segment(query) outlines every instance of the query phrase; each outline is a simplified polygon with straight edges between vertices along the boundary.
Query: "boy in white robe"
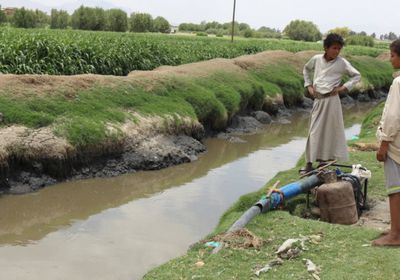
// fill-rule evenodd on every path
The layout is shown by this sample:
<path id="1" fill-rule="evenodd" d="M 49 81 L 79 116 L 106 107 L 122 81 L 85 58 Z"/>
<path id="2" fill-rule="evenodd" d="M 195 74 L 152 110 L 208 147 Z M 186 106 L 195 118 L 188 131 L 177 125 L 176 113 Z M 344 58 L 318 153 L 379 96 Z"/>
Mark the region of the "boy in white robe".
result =
<path id="1" fill-rule="evenodd" d="M 310 125 L 305 154 L 306 160 L 306 172 L 312 171 L 312 163 L 317 161 L 322 162 L 330 160 L 348 160 L 347 146 L 345 136 L 342 109 L 339 95 L 349 91 L 360 81 L 361 77 L 360 73 L 345 59 L 339 56 L 341 50 L 344 45 L 344 40 L 339 34 L 330 33 L 324 41 L 324 45 L 325 53 L 316 55 L 307 62 L 304 67 L 303 72 L 305 83 L 304 85 L 314 100 L 313 108 L 311 112 L 311 116 Z M 342 85 L 342 79 L 345 75 L 349 75 L 349 80 Z"/>
<path id="2" fill-rule="evenodd" d="M 400 75 L 395 75 L 397 76 L 393 81 L 385 105 L 380 123 L 377 132 L 377 136 L 380 142 L 380 147 L 376 155 L 378 161 L 384 162 L 384 169 L 387 192 L 389 196 L 389 200 L 391 223 L 390 231 L 385 234 L 371 243 L 376 246 L 400 246 Z M 390 61 L 395 69 L 400 69 L 400 40 L 396 40 L 390 45 L 391 55 Z"/>

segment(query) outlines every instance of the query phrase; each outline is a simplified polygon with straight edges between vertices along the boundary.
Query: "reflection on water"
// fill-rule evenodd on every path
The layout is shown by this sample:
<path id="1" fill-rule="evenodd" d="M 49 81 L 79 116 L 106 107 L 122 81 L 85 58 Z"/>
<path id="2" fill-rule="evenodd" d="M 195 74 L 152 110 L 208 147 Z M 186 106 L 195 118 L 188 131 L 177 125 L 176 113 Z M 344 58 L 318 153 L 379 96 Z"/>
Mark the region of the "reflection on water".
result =
<path id="1" fill-rule="evenodd" d="M 220 216 L 240 195 L 257 190 L 278 172 L 293 167 L 304 150 L 305 140 L 308 124 L 308 114 L 297 114 L 289 125 L 272 124 L 262 133 L 242 137 L 247 143 L 231 143 L 216 139 L 206 140 L 208 151 L 196 162 L 181 165 L 158 171 L 148 171 L 129 174 L 113 178 L 84 180 L 76 182 L 69 182 L 46 188 L 36 193 L 17 196 L 0 196 L 0 279 L 138 279 L 149 269 L 185 252 L 189 244 L 198 240 L 211 231 L 218 221 Z M 346 126 L 360 121 L 366 108 L 353 109 L 346 113 Z M 359 125 L 347 131 L 350 136 L 355 134 Z"/>

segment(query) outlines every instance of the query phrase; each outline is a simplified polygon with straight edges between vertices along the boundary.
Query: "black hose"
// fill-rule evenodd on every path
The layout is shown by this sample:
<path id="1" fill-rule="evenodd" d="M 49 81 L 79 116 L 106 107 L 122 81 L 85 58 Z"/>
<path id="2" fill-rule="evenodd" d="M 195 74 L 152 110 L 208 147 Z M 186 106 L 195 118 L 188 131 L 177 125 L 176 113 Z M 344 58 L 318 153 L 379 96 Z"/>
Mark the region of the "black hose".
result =
<path id="1" fill-rule="evenodd" d="M 338 167 L 349 168 L 353 168 L 353 166 L 351 165 L 347 165 L 334 163 L 330 165 L 333 166 Z M 360 169 L 366 171 L 367 169 L 363 167 L 360 167 Z"/>
<path id="2" fill-rule="evenodd" d="M 341 180 L 350 182 L 352 185 L 355 199 L 357 208 L 358 216 L 359 217 L 361 216 L 362 210 L 365 210 L 366 208 L 367 187 L 367 179 L 366 179 L 364 187 L 364 193 L 359 178 L 353 175 L 349 174 L 343 174 L 339 176 L 338 176 Z"/>

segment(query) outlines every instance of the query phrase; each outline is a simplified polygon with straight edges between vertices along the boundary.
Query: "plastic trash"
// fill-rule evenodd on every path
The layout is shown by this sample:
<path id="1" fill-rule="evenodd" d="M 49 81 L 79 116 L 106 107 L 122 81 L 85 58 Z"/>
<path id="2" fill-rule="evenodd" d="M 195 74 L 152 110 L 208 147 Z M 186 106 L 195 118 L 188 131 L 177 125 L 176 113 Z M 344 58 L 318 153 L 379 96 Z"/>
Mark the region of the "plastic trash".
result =
<path id="1" fill-rule="evenodd" d="M 300 239 L 287 239 L 278 249 L 276 252 L 276 254 L 279 254 L 285 252 L 291 248 L 292 248 L 292 246 L 296 243 L 300 241 Z"/>
<path id="2" fill-rule="evenodd" d="M 258 276 L 261 274 L 259 273 L 267 272 L 272 269 L 273 266 L 281 265 L 283 264 L 283 260 L 279 258 L 277 258 L 275 259 L 270 262 L 264 267 L 260 269 L 255 272 L 255 275 Z"/>
<path id="3" fill-rule="evenodd" d="M 317 271 L 317 267 L 316 266 L 311 260 L 307 259 L 303 259 L 304 262 L 305 260 L 305 264 L 307 268 L 307 270 L 308 272 L 313 273 Z"/>
<path id="4" fill-rule="evenodd" d="M 216 248 L 220 246 L 220 243 L 215 241 L 212 241 L 205 243 L 205 246 L 210 247 Z"/>
<path id="5" fill-rule="evenodd" d="M 279 255 L 279 254 L 283 253 L 296 246 L 296 245 L 300 245 L 300 246 L 302 250 L 306 250 L 304 242 L 310 239 L 307 237 L 303 237 L 299 239 L 288 239 L 284 242 L 282 244 L 275 253 Z"/>
<path id="6" fill-rule="evenodd" d="M 363 168 L 361 164 L 355 164 L 357 165 L 352 165 L 352 170 L 351 175 L 353 175 L 361 179 L 370 179 L 371 177 L 371 171 L 367 169 Z"/>

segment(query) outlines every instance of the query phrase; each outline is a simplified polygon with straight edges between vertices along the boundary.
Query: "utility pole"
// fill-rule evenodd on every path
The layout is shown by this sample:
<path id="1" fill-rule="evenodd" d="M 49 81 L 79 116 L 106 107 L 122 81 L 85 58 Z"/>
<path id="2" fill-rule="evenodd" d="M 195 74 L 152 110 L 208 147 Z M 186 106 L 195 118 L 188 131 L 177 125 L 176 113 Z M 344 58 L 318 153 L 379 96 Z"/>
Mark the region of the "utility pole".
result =
<path id="1" fill-rule="evenodd" d="M 231 36 L 231 41 L 233 44 L 234 36 L 234 32 L 235 18 L 236 4 L 236 0 L 234 0 L 233 11 L 232 27 Z"/>

